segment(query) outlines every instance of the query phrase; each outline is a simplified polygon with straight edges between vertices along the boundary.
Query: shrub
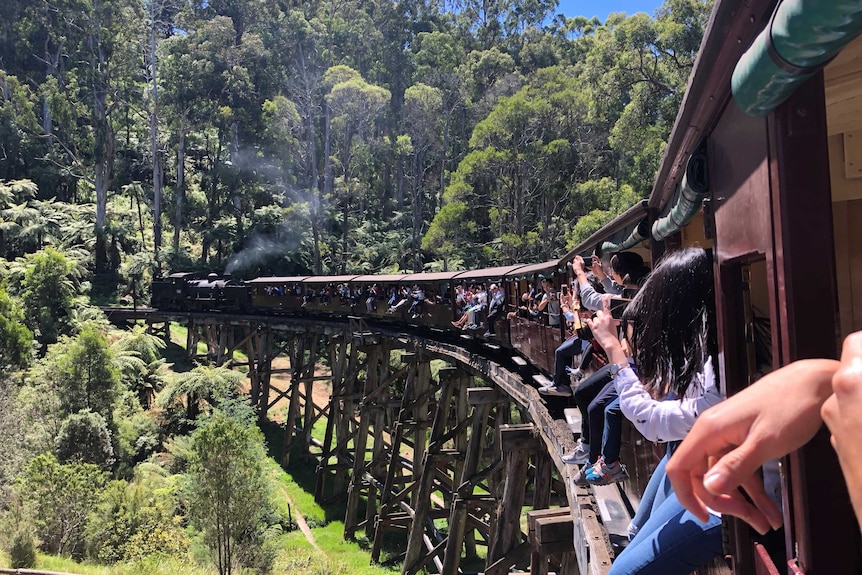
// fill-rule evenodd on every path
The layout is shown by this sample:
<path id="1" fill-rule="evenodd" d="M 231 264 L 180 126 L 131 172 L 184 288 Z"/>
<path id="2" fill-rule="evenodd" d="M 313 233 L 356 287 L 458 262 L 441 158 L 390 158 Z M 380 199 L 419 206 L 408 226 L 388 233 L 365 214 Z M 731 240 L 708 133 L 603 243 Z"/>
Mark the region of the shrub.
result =
<path id="1" fill-rule="evenodd" d="M 55 449 L 58 459 L 62 462 L 76 462 L 91 463 L 97 465 L 103 469 L 109 469 L 115 461 L 111 435 L 104 416 L 87 410 L 71 415 L 63 421 L 55 441 Z"/>
<path id="2" fill-rule="evenodd" d="M 14 569 L 23 569 L 35 567 L 36 557 L 36 547 L 31 533 L 27 530 L 21 529 L 14 534 L 11 543 L 9 551 L 11 567 Z"/>

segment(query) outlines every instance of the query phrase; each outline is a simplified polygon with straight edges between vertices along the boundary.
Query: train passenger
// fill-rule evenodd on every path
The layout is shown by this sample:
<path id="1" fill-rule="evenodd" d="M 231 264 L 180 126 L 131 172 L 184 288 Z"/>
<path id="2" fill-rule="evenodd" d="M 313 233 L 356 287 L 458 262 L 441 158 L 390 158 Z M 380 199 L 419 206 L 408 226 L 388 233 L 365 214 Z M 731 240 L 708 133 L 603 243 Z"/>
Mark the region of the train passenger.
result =
<path id="1" fill-rule="evenodd" d="M 465 310 L 461 318 L 457 321 L 451 322 L 453 326 L 463 329 L 479 329 L 476 320 L 476 313 L 482 310 L 486 305 L 487 294 L 484 289 L 484 286 L 474 285 L 470 288 L 472 293 L 469 306 Z"/>
<path id="2" fill-rule="evenodd" d="M 369 314 L 376 312 L 377 308 L 377 299 L 380 294 L 380 287 L 376 283 L 366 290 L 365 297 L 366 309 Z"/>
<path id="3" fill-rule="evenodd" d="M 410 295 L 412 303 L 409 312 L 413 319 L 420 317 L 425 311 L 424 305 L 425 303 L 425 291 L 420 285 L 414 285 Z"/>
<path id="4" fill-rule="evenodd" d="M 594 254 L 587 264 L 581 256 L 576 256 L 572 263 L 579 289 L 581 305 L 590 310 L 598 310 L 602 307 L 601 290 L 612 295 L 622 295 L 628 281 L 631 288 L 636 289 L 638 284 L 649 271 L 645 266 L 643 260 L 638 254 L 631 252 L 620 252 L 611 257 L 611 275 L 605 274 L 600 261 Z M 586 353 L 590 355 L 585 348 L 586 342 L 579 338 L 573 337 L 563 342 L 555 351 L 555 366 L 553 386 L 539 391 L 544 395 L 561 396 L 571 396 L 570 379 L 580 380 L 585 374 L 582 368 L 584 363 L 569 375 L 566 368 L 570 366 L 573 357 Z M 582 390 L 587 405 L 602 389 L 593 389 L 598 380 L 594 380 Z M 600 283 L 601 288 L 593 287 L 585 269 L 589 269 Z M 592 389 L 592 393 L 587 392 Z"/>
<path id="5" fill-rule="evenodd" d="M 604 348 L 614 369 L 614 384 L 620 397 L 622 411 L 646 438 L 659 442 L 669 442 L 667 459 L 686 435 L 701 413 L 723 399 L 716 386 L 713 364 L 717 349 L 714 327 L 714 290 L 711 255 L 702 248 L 691 248 L 665 256 L 624 313 L 624 320 L 633 325 L 629 332 L 631 349 L 638 371 L 636 375 L 618 338 L 616 322 L 611 316 L 609 304 L 589 322 L 595 337 Z M 612 564 L 609 574 L 639 574 L 686 575 L 722 553 L 721 521 L 717 514 L 705 513 L 698 522 L 667 486 L 664 475 L 660 471 L 651 478 L 642 506 L 630 529 L 632 540 Z"/>
<path id="6" fill-rule="evenodd" d="M 530 296 L 528 292 L 526 292 L 521 295 L 521 301 L 522 305 L 518 306 L 517 311 L 512 311 L 507 313 L 506 318 L 508 321 L 517 317 L 521 317 L 525 319 L 531 319 L 530 306 Z"/>
<path id="7" fill-rule="evenodd" d="M 483 336 L 486 337 L 491 337 L 495 335 L 495 323 L 502 313 L 505 305 L 505 295 L 504 290 L 500 289 L 496 284 L 492 283 L 489 288 L 491 296 L 486 319 L 487 325 L 487 329 Z"/>
<path id="8" fill-rule="evenodd" d="M 740 517 L 761 534 L 782 524 L 782 513 L 764 493 L 757 480 L 758 468 L 768 460 L 788 454 L 810 441 L 825 422 L 831 433 L 831 443 L 837 454 L 857 520 L 862 526 L 862 423 L 862 332 L 855 332 L 845 337 L 840 362 L 824 359 L 799 360 L 772 372 L 719 405 L 698 420 L 667 466 L 667 474 L 683 505 L 700 520 L 710 514 L 709 509 Z M 747 497 L 742 496 L 739 487 L 745 490 Z"/>
<path id="9" fill-rule="evenodd" d="M 544 293 L 538 304 L 537 309 L 545 315 L 547 325 L 554 327 L 559 327 L 561 320 L 561 306 L 556 292 L 554 288 L 554 284 L 552 279 L 542 278 L 542 288 Z"/>
<path id="10" fill-rule="evenodd" d="M 391 314 L 396 312 L 403 306 L 407 304 L 410 300 L 410 296 L 411 292 L 409 288 L 404 285 L 397 294 L 393 294 L 397 303 L 391 304 L 387 312 Z M 391 297 L 389 301 L 393 301 Z"/>

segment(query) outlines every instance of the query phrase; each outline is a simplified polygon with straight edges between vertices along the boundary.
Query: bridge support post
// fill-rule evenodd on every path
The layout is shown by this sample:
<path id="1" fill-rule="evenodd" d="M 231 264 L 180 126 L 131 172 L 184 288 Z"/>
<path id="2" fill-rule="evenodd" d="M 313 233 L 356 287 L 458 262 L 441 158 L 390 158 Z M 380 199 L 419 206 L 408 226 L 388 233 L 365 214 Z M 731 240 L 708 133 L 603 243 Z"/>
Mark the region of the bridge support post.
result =
<path id="1" fill-rule="evenodd" d="M 427 451 L 424 458 L 418 490 L 414 491 L 414 514 L 410 529 L 407 549 L 402 574 L 407 575 L 416 574 L 430 559 L 438 563 L 438 569 L 442 571 L 442 562 L 433 551 L 443 551 L 435 546 L 422 552 L 427 536 L 430 541 L 430 535 L 426 533 L 426 527 L 431 534 L 435 531 L 433 521 L 429 514 L 432 507 L 432 495 L 437 478 L 438 466 L 443 446 L 443 433 L 449 420 L 451 405 L 459 371 L 453 367 L 446 367 L 439 371 L 441 387 Z"/>
<path id="2" fill-rule="evenodd" d="M 494 388 L 469 388 L 467 392 L 467 403 L 474 406 L 470 422 L 470 433 L 466 448 L 461 474 L 456 488 L 453 493 L 449 517 L 449 531 L 441 573 L 458 573 L 468 520 L 475 526 L 481 522 L 468 513 L 468 507 L 474 508 L 477 503 L 473 496 L 475 485 L 481 480 L 478 473 L 484 442 L 484 438 L 491 407 L 502 399 Z"/>
<path id="3" fill-rule="evenodd" d="M 523 505 L 531 452 L 532 453 L 544 448 L 532 424 L 522 425 L 505 425 L 498 427 L 498 440 L 503 456 L 505 478 L 500 508 L 488 551 L 485 574 L 491 575 L 508 573 L 510 567 L 527 558 L 530 552 L 529 545 L 521 540 L 520 516 Z"/>
<path id="4" fill-rule="evenodd" d="M 380 499 L 380 507 L 375 523 L 374 541 L 371 554 L 373 563 L 379 561 L 385 531 L 389 529 L 392 520 L 390 516 L 400 509 L 407 511 L 408 517 L 402 520 L 402 525 L 411 521 L 413 512 L 411 506 L 407 501 L 414 503 L 418 477 L 425 454 L 429 399 L 433 392 L 430 387 L 430 367 L 427 359 L 415 353 L 402 353 L 401 360 L 407 367 L 407 377 L 394 434 L 391 440 L 387 473 Z M 404 457 L 401 452 L 402 443 L 413 449 L 412 463 L 409 477 L 404 474 L 405 468 Z M 400 489 L 394 492 L 396 483 Z"/>
<path id="5" fill-rule="evenodd" d="M 368 489 L 368 505 L 373 506 L 372 490 L 374 489 L 369 481 L 365 478 L 368 468 L 366 464 L 367 443 L 373 418 L 380 409 L 374 404 L 382 394 L 384 386 L 380 384 L 385 380 L 385 373 L 388 369 L 389 354 L 383 345 L 375 345 L 365 350 L 367 355 L 366 371 L 360 406 L 360 417 L 354 447 L 352 471 L 347 491 L 348 497 L 345 513 L 345 522 L 344 537 L 348 539 L 353 538 L 358 527 L 358 507 L 363 485 Z M 382 428 L 376 425 L 374 430 L 375 446 L 377 443 L 377 437 L 382 435 Z M 381 368 L 385 361 L 386 369 Z M 372 451 L 372 462 L 374 458 L 374 451 Z"/>
<path id="6" fill-rule="evenodd" d="M 291 359 L 291 379 L 289 397 L 289 405 L 287 419 L 285 425 L 285 432 L 282 465 L 286 467 L 289 463 L 295 435 L 301 400 L 299 390 L 300 382 L 304 379 L 310 379 L 314 377 L 315 366 L 317 361 L 318 343 L 318 336 L 312 333 L 306 333 L 298 336 L 298 345 L 294 348 L 296 352 Z"/>

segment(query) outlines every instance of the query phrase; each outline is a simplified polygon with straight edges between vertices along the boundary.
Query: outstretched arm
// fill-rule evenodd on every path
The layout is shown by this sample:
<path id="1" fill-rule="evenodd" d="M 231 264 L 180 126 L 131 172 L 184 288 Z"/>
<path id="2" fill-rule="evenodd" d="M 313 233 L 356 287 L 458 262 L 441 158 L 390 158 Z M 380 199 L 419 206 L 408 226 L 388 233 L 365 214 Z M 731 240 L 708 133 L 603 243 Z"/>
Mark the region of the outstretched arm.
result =
<path id="1" fill-rule="evenodd" d="M 666 472 L 681 503 L 701 520 L 708 519 L 707 506 L 717 511 L 737 516 L 745 520 L 761 533 L 781 525 L 782 519 L 780 512 L 765 493 L 757 470 L 767 460 L 783 456 L 807 443 L 821 426 L 820 409 L 831 393 L 831 379 L 840 364 L 833 360 L 801 360 L 770 373 L 749 387 L 703 413 L 668 463 Z M 737 490 L 739 486 L 746 491 L 753 505 Z"/>

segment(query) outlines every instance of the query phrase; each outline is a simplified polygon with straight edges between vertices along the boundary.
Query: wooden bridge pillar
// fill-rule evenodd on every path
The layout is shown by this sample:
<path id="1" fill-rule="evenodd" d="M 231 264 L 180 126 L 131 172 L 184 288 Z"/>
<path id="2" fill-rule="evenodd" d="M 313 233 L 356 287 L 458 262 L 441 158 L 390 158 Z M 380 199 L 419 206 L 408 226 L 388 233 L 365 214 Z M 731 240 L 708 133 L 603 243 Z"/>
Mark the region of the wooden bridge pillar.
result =
<path id="1" fill-rule="evenodd" d="M 357 373 L 360 369 L 357 346 L 346 334 L 341 334 L 330 339 L 329 352 L 332 388 L 329 402 L 327 423 L 320 464 L 317 469 L 317 478 L 314 497 L 319 503 L 324 500 L 326 480 L 334 472 L 333 492 L 338 498 L 344 494 L 350 465 L 349 441 L 356 435 L 357 427 L 353 420 L 355 403 L 361 396 L 356 394 Z M 311 421 L 309 409 L 314 407 L 310 400 L 311 387 L 307 385 L 306 420 Z M 308 432 L 310 437 L 310 426 Z"/>
<path id="2" fill-rule="evenodd" d="M 427 359 L 415 353 L 402 353 L 401 360 L 407 367 L 407 376 L 398 417 L 394 425 L 394 433 L 390 442 L 388 467 L 381 495 L 378 515 L 375 521 L 374 540 L 371 553 L 373 562 L 379 561 L 384 533 L 389 529 L 393 519 L 389 516 L 396 513 L 398 509 L 405 509 L 407 517 L 398 516 L 402 526 L 408 525 L 412 520 L 412 511 L 407 501 L 414 502 L 414 492 L 417 487 L 417 470 L 421 473 L 422 461 L 426 444 L 427 412 L 430 397 L 435 393 L 430 384 L 430 369 Z M 402 444 L 413 449 L 413 455 L 411 468 L 406 476 Z"/>
<path id="3" fill-rule="evenodd" d="M 389 359 L 388 349 L 382 345 L 375 345 L 364 349 L 367 356 L 361 401 L 359 403 L 359 419 L 354 446 L 352 470 L 347 491 L 348 497 L 345 513 L 345 522 L 344 536 L 348 539 L 353 538 L 359 526 L 358 511 L 360 497 L 364 487 L 369 508 L 373 507 L 376 500 L 369 470 L 370 465 L 366 464 L 367 445 L 372 423 L 374 427 L 374 445 L 382 447 L 382 424 L 378 423 L 376 415 L 383 412 L 377 405 L 381 398 L 385 401 L 386 396 L 384 392 L 388 385 L 387 379 Z M 372 448 L 372 462 L 377 454 Z"/>
<path id="4" fill-rule="evenodd" d="M 484 501 L 474 497 L 474 489 L 485 473 L 479 471 L 488 420 L 492 406 L 503 400 L 495 388 L 471 388 L 467 390 L 467 404 L 474 406 L 470 422 L 470 433 L 465 452 L 458 484 L 454 491 L 449 517 L 449 529 L 441 573 L 458 573 L 468 520 L 476 527 L 482 522 L 467 512 L 469 508 L 473 509 L 484 504 L 492 503 L 493 498 L 488 498 Z"/>
<path id="5" fill-rule="evenodd" d="M 314 372 L 318 357 L 318 335 L 311 333 L 305 333 L 296 335 L 297 343 L 289 347 L 294 353 L 291 357 L 291 377 L 290 388 L 288 393 L 289 401 L 288 413 L 285 424 L 285 433 L 283 445 L 282 464 L 285 468 L 289 465 L 290 457 L 296 434 L 297 421 L 299 417 L 301 400 L 300 385 L 303 380 L 313 380 Z M 269 385 L 267 378 L 266 388 L 268 396 Z"/>
<path id="6" fill-rule="evenodd" d="M 531 454 L 545 448 L 537 435 L 534 424 L 513 425 L 503 424 L 498 429 L 498 440 L 503 456 L 505 479 L 497 520 L 492 535 L 486 562 L 486 575 L 507 574 L 512 566 L 529 558 L 531 550 L 528 542 L 522 541 L 520 521 Z"/>
<path id="7" fill-rule="evenodd" d="M 409 534 L 408 545 L 402 573 L 406 575 L 415 574 L 431 560 L 437 564 L 438 572 L 442 570 L 442 562 L 436 555 L 445 549 L 430 538 L 436 530 L 430 512 L 432 508 L 432 494 L 438 478 L 438 463 L 448 454 L 443 454 L 444 434 L 445 428 L 450 422 L 450 413 L 453 396 L 462 374 L 456 367 L 446 367 L 439 371 L 441 386 L 427 451 L 424 459 L 418 488 L 414 493 L 414 513 Z"/>

